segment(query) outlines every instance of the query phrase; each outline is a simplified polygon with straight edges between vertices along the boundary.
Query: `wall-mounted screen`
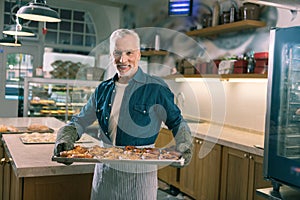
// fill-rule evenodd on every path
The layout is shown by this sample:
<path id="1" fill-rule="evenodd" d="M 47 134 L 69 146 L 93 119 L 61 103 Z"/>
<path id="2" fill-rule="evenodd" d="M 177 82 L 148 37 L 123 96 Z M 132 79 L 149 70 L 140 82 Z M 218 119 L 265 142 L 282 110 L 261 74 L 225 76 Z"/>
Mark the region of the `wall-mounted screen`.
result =
<path id="1" fill-rule="evenodd" d="M 169 16 L 190 16 L 192 13 L 192 0 L 169 0 L 168 8 L 168 12 Z"/>

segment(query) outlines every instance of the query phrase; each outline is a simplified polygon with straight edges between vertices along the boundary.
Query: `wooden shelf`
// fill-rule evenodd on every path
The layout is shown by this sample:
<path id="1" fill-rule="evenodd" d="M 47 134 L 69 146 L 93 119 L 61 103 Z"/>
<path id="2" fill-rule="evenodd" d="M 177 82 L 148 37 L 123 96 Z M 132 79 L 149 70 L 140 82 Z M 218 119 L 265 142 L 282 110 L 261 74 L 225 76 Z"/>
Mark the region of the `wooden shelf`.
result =
<path id="1" fill-rule="evenodd" d="M 184 78 L 217 78 L 224 79 L 241 78 L 256 78 L 260 79 L 269 77 L 268 76 L 267 74 L 219 74 L 195 74 L 185 75 L 180 74 L 176 75 L 170 75 L 163 78 L 167 79 Z"/>
<path id="2" fill-rule="evenodd" d="M 158 50 L 149 50 L 145 51 L 141 51 L 141 55 L 144 56 L 164 56 L 169 54 L 169 52 L 161 50 L 157 51 Z"/>
<path id="3" fill-rule="evenodd" d="M 234 32 L 242 30 L 254 28 L 258 28 L 266 26 L 266 23 L 261 21 L 253 20 L 243 20 L 241 21 L 234 22 L 232 23 L 224 24 L 212 27 L 205 28 L 197 30 L 195 30 L 187 32 L 185 33 L 189 36 L 203 36 L 201 37 L 216 35 L 230 32 Z"/>

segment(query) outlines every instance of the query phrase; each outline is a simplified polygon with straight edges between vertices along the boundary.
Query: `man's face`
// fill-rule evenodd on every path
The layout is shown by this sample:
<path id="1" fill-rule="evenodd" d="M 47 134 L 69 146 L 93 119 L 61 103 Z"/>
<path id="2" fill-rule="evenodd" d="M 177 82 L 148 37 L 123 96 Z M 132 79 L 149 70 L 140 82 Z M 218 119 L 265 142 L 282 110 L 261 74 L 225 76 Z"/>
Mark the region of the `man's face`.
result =
<path id="1" fill-rule="evenodd" d="M 125 37 L 117 39 L 115 44 L 115 48 L 113 54 L 114 63 L 116 66 L 120 76 L 128 76 L 130 77 L 134 75 L 138 68 L 138 63 L 140 59 L 141 55 L 139 49 L 136 45 L 135 39 L 134 37 L 130 35 L 126 35 Z"/>

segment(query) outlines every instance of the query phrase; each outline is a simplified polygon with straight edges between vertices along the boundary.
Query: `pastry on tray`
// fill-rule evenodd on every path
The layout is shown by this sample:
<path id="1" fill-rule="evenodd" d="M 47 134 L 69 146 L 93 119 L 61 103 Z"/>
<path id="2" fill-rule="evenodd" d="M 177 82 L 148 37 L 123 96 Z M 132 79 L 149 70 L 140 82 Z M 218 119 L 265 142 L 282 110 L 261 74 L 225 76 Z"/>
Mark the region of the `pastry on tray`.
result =
<path id="1" fill-rule="evenodd" d="M 33 132 L 47 132 L 51 130 L 48 126 L 40 124 L 32 124 L 28 126 L 27 130 Z"/>
<path id="2" fill-rule="evenodd" d="M 60 157 L 73 158 L 91 158 L 103 160 L 177 160 L 181 158 L 181 154 L 173 149 L 169 148 L 170 149 L 146 148 L 138 148 L 134 146 L 125 146 L 124 148 L 118 147 L 101 147 L 97 145 L 90 147 L 84 147 L 77 145 L 73 149 L 68 151 L 64 151 L 60 153 Z"/>
<path id="3" fill-rule="evenodd" d="M 19 129 L 11 125 L 0 125 L 0 133 L 10 133 L 19 132 Z"/>

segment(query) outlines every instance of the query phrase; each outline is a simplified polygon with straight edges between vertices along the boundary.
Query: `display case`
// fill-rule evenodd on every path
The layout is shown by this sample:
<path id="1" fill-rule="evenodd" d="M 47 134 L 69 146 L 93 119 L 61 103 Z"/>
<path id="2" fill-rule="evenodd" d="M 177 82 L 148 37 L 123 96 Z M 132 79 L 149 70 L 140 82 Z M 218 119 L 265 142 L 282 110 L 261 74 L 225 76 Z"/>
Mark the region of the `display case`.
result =
<path id="1" fill-rule="evenodd" d="M 74 80 L 57 79 L 39 78 L 25 78 L 24 83 L 24 107 L 23 116 L 26 117 L 28 116 L 33 117 L 54 117 L 61 120 L 66 122 L 70 119 L 73 114 L 79 113 L 81 108 L 84 106 L 95 89 L 100 83 L 100 81 Z"/>

